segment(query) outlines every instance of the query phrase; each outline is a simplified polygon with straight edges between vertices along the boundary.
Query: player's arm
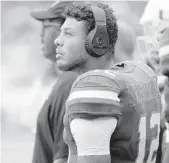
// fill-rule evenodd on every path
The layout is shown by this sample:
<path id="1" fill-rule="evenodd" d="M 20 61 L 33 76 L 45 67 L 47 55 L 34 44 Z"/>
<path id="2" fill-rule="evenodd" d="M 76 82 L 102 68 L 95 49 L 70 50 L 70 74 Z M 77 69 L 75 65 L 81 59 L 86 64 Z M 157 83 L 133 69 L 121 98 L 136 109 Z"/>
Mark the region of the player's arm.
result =
<path id="1" fill-rule="evenodd" d="M 50 112 L 51 127 L 53 131 L 53 137 L 54 141 L 53 146 L 53 163 L 67 163 L 68 153 L 68 147 L 66 143 L 64 142 L 63 137 L 63 131 L 64 127 L 63 123 L 63 119 L 65 112 L 65 103 L 70 91 L 72 85 L 74 81 L 78 75 L 76 73 L 70 72 L 65 72 L 59 77 L 57 82 L 53 89 L 52 96 L 52 108 Z"/>
<path id="2" fill-rule="evenodd" d="M 77 157 L 77 163 L 111 163 L 110 152 L 110 142 L 111 136 L 115 129 L 117 124 L 117 119 L 113 117 L 103 117 L 94 119 L 77 118 L 72 120 L 70 124 L 71 131 L 76 143 L 78 156 Z"/>
<path id="3" fill-rule="evenodd" d="M 105 77 L 95 74 L 84 74 L 77 79 L 74 83 L 68 99 L 66 104 L 67 108 L 66 112 L 68 116 L 71 133 L 76 143 L 77 149 L 77 163 L 111 163 L 110 150 L 110 142 L 111 136 L 115 130 L 118 122 L 121 115 L 121 106 L 119 97 L 118 97 L 120 90 L 117 85 L 111 77 L 110 81 L 107 77 Z M 112 76 L 114 77 L 114 73 Z"/>

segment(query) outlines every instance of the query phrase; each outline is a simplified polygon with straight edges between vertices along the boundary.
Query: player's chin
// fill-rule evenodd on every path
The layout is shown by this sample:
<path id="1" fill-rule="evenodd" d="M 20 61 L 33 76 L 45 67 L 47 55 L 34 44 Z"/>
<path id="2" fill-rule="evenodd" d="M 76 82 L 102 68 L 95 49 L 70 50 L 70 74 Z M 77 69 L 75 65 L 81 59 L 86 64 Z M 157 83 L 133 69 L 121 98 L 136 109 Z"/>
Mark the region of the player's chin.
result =
<path id="1" fill-rule="evenodd" d="M 57 68 L 61 71 L 68 71 L 69 67 L 69 63 L 68 65 L 64 60 L 58 59 L 60 60 L 56 60 L 56 64 Z"/>

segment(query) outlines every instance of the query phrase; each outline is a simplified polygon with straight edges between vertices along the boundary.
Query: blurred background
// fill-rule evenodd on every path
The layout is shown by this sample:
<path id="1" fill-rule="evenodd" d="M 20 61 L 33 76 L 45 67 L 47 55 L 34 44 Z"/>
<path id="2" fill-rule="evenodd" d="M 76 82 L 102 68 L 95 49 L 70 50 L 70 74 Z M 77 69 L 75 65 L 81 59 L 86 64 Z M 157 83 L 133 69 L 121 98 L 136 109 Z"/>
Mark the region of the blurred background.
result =
<path id="1" fill-rule="evenodd" d="M 54 1 L 1 1 L 1 74 L 1 128 L 2 134 L 1 155 L 2 163 L 30 163 L 32 158 L 33 147 L 36 122 L 37 115 L 44 101 L 47 97 L 50 91 L 50 83 L 54 80 L 55 72 L 55 67 L 46 59 L 42 55 L 40 49 L 40 40 L 41 22 L 37 21 L 30 16 L 30 12 L 39 9 L 47 9 Z M 118 19 L 125 21 L 130 28 L 134 36 L 134 58 L 137 60 L 143 61 L 143 56 L 141 55 L 140 46 L 138 46 L 137 36 L 143 35 L 143 28 L 139 23 L 140 18 L 148 1 L 109 1 L 108 4 L 112 6 Z M 128 44 L 124 43 L 124 47 L 130 47 L 130 41 Z M 127 35 L 123 38 L 127 40 Z"/>

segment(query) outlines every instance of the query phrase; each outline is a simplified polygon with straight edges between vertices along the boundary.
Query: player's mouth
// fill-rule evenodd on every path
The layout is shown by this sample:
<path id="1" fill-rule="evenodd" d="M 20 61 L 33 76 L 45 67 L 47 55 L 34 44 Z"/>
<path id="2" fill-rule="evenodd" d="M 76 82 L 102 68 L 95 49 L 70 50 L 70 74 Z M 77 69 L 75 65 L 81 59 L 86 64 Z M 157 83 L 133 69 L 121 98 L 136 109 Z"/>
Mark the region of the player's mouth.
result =
<path id="1" fill-rule="evenodd" d="M 64 55 L 60 52 L 58 51 L 57 51 L 56 52 L 56 59 L 58 59 Z"/>

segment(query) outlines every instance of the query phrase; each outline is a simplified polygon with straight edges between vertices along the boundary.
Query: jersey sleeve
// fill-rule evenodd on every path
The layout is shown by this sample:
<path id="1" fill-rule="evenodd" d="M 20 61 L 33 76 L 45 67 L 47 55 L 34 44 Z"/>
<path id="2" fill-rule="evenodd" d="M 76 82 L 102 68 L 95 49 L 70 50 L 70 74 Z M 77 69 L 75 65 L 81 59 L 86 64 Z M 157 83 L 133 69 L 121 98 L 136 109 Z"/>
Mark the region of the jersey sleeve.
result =
<path id="1" fill-rule="evenodd" d="M 70 125 L 71 131 L 71 132 L 76 143 L 77 149 L 77 162 L 80 163 L 88 163 L 99 162 L 110 163 L 110 142 L 111 136 L 114 131 L 116 127 L 117 121 L 115 118 L 111 117 L 100 117 L 102 118 L 90 119 L 82 119 L 84 118 L 76 119 L 72 120 Z M 88 129 L 86 130 L 83 129 Z"/>
<path id="2" fill-rule="evenodd" d="M 116 74 L 113 73 L 107 70 L 97 70 L 93 71 L 90 71 L 78 77 L 74 83 L 68 98 L 66 104 L 68 119 L 71 120 L 77 117 L 85 117 L 89 118 L 89 117 L 93 118 L 104 117 L 115 117 L 119 119 L 121 115 L 121 109 L 122 107 L 120 101 L 119 94 L 121 89 L 116 81 Z"/>
<path id="3" fill-rule="evenodd" d="M 63 137 L 63 129 L 64 131 L 63 119 L 65 112 L 65 104 L 73 83 L 78 75 L 78 74 L 71 72 L 66 72 L 60 76 L 56 84 L 53 88 L 53 91 L 51 96 L 52 100 L 51 105 L 52 105 L 51 110 L 49 115 L 50 119 L 50 126 L 53 133 L 53 139 L 54 141 L 52 147 L 53 145 L 53 161 L 54 161 L 61 158 L 67 158 L 68 156 L 68 147 L 66 143 L 64 142 Z"/>

